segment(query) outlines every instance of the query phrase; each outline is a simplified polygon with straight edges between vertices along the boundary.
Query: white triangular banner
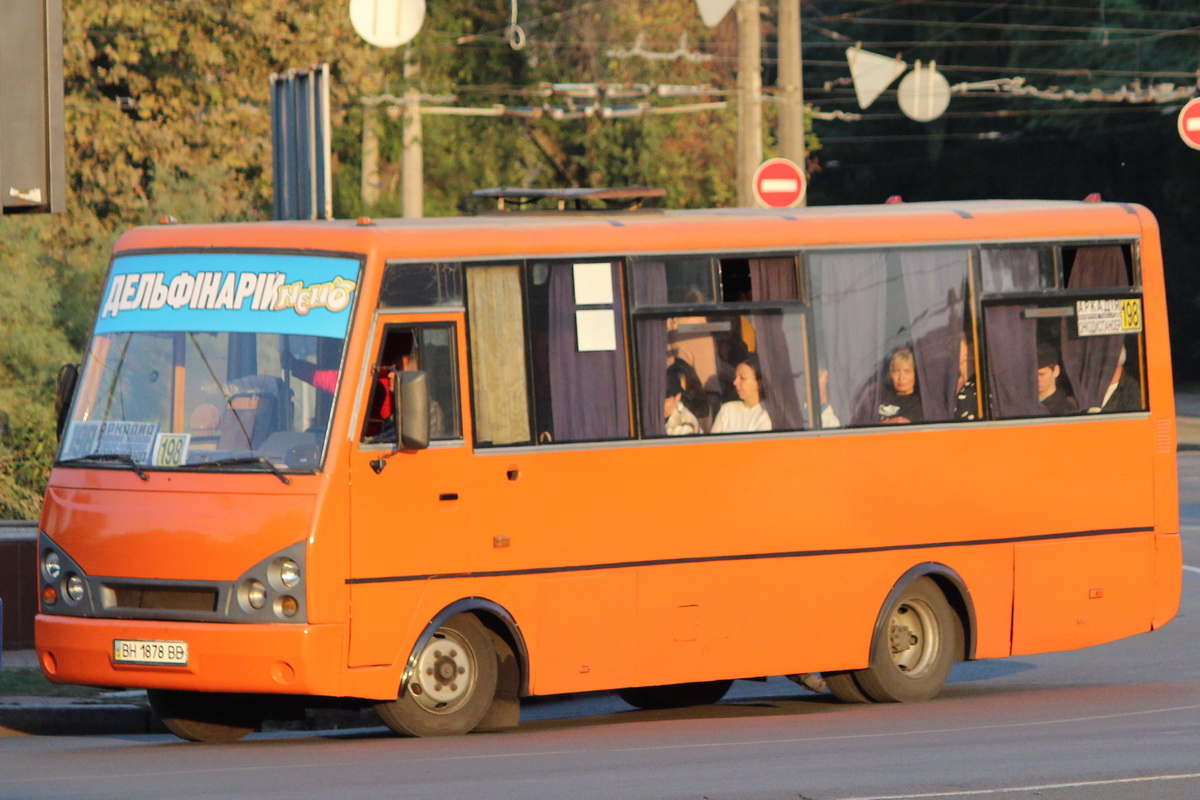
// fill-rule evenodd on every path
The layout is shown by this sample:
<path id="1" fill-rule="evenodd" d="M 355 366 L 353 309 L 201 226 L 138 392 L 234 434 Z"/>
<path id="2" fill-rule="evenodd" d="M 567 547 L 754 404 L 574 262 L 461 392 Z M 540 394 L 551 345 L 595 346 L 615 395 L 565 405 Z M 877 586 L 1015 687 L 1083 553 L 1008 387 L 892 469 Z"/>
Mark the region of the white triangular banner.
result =
<path id="1" fill-rule="evenodd" d="M 736 4 L 737 0 L 696 0 L 703 21 L 707 27 L 712 28 L 717 26 L 723 19 L 732 7 Z"/>
<path id="2" fill-rule="evenodd" d="M 857 99 L 861 108 L 867 109 L 895 79 L 905 72 L 907 65 L 902 59 L 884 56 L 866 51 L 859 46 L 845 50 Z"/>

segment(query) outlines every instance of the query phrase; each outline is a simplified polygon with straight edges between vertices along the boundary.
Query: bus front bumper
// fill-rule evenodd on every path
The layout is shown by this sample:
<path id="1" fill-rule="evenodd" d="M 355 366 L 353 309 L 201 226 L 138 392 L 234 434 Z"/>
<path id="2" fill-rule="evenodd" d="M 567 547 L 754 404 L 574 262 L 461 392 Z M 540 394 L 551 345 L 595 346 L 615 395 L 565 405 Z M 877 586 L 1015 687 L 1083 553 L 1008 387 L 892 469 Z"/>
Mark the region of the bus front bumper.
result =
<path id="1" fill-rule="evenodd" d="M 42 671 L 54 682 L 104 686 L 225 692 L 339 696 L 344 658 L 344 625 L 255 625 L 95 619 L 38 614 L 35 621 L 36 648 Z M 138 643 L 146 643 L 150 658 L 179 659 L 182 648 L 165 646 L 186 643 L 186 663 L 165 664 L 119 663 L 117 642 L 125 642 L 125 659 L 134 660 Z"/>

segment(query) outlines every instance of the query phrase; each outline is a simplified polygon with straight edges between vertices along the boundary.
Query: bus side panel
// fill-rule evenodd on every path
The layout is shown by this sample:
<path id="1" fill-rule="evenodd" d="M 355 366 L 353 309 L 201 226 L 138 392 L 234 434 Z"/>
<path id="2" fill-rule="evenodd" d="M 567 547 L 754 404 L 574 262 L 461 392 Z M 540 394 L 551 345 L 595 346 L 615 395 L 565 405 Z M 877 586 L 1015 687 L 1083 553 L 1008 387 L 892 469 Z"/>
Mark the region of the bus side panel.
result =
<path id="1" fill-rule="evenodd" d="M 355 584 L 350 587 L 350 634 L 348 667 L 356 667 L 392 665 L 407 658 L 408 652 L 401 652 L 401 644 L 416 635 L 428 620 L 414 620 L 415 615 L 421 610 L 426 587 L 426 581 Z"/>
<path id="2" fill-rule="evenodd" d="M 632 569 L 612 572 L 548 576 L 537 581 L 538 604 L 536 637 L 544 645 L 536 651 L 537 671 L 530 675 L 531 693 L 546 694 L 612 688 L 636 684 L 645 670 L 640 669 L 635 644 L 638 629 L 635 623 L 638 592 L 638 573 Z M 668 669 L 660 683 L 677 682 L 675 676 Z"/>
<path id="3" fill-rule="evenodd" d="M 1154 537 L 1145 533 L 1119 536 L 1017 544 L 1015 556 L 1014 609 L 1012 655 L 1019 655 L 1081 648 L 1150 630 L 1154 579 L 1153 561 Z"/>
<path id="4" fill-rule="evenodd" d="M 1167 624 L 1178 612 L 1182 587 L 1182 549 L 1180 536 L 1176 534 L 1160 534 L 1155 537 L 1154 590 L 1154 601 L 1152 627 L 1156 629 Z"/>
<path id="5" fill-rule="evenodd" d="M 700 681 L 723 677 L 754 677 L 855 664 L 865 658 L 873 624 L 894 569 L 888 557 L 825 556 L 707 563 L 643 568 L 640 581 L 638 625 L 643 668 L 633 679 L 642 684 Z"/>
<path id="6" fill-rule="evenodd" d="M 961 579 L 968 596 L 965 600 L 971 604 L 974 614 L 974 627 L 968 634 L 973 645 L 973 657 L 977 659 L 1005 657 L 1011 655 L 1011 638 L 1013 607 L 1013 580 L 1014 547 L 1010 543 L 982 546 L 972 546 L 928 551 L 925 555 L 928 561 L 941 563 L 953 570 Z M 964 624 L 972 624 L 968 618 Z"/>

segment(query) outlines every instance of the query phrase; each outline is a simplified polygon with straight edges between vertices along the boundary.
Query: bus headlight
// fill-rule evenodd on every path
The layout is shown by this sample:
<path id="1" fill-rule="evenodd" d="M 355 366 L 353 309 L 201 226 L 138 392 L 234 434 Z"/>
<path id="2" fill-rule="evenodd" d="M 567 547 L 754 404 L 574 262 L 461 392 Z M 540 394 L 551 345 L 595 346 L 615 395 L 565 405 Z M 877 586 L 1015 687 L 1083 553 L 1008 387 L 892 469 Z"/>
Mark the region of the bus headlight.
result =
<path id="1" fill-rule="evenodd" d="M 67 579 L 65 585 L 67 597 L 73 602 L 78 603 L 85 597 L 85 585 L 82 578 L 74 574 L 70 574 Z"/>
<path id="2" fill-rule="evenodd" d="M 281 584 L 288 589 L 293 589 L 301 582 L 301 574 L 299 566 L 296 562 L 290 559 L 284 558 L 278 563 L 278 577 Z"/>
<path id="3" fill-rule="evenodd" d="M 230 586 L 234 601 L 228 604 L 230 621 L 266 623 L 303 623 L 307 620 L 305 571 L 307 542 L 301 541 L 274 553 L 250 567 Z"/>
<path id="4" fill-rule="evenodd" d="M 258 580 L 251 579 L 242 583 L 239 593 L 243 602 L 249 609 L 260 610 L 265 606 L 267 593 L 265 586 Z"/>
<path id="5" fill-rule="evenodd" d="M 43 552 L 42 567 L 45 578 L 51 582 L 57 581 L 61 574 L 62 569 L 60 555 L 53 550 L 47 550 Z"/>

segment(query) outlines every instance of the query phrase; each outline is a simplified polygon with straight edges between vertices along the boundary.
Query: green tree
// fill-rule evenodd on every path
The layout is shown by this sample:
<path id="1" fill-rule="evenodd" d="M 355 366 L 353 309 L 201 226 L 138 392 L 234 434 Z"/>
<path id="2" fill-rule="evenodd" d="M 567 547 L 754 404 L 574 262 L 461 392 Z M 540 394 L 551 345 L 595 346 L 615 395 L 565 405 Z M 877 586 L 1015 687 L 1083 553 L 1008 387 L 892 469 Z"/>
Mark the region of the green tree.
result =
<path id="1" fill-rule="evenodd" d="M 86 341 L 112 245 L 122 230 L 169 214 L 183 221 L 230 221 L 267 217 L 270 204 L 269 73 L 328 60 L 334 75 L 333 105 L 341 109 L 378 56 L 353 34 L 342 3 L 329 0 L 250 0 L 237 4 L 200 0 L 157 6 L 123 0 L 99 4 L 67 0 L 64 4 L 65 137 L 67 157 L 67 209 L 64 214 L 0 218 L 0 268 L 6 277 L 0 297 L 0 414 L 8 416 L 7 432 L 0 440 L 0 518 L 35 518 L 55 445 L 53 418 L 55 375 L 61 363 L 78 360 Z"/>

